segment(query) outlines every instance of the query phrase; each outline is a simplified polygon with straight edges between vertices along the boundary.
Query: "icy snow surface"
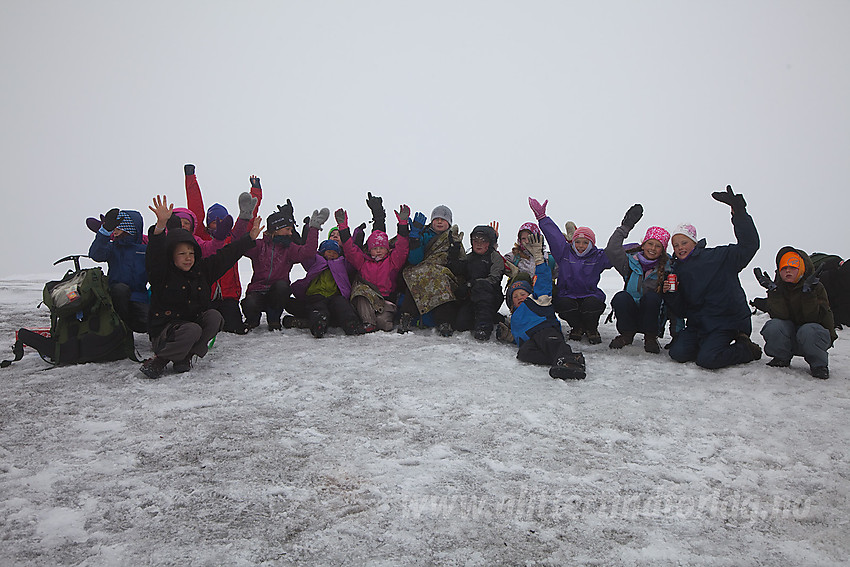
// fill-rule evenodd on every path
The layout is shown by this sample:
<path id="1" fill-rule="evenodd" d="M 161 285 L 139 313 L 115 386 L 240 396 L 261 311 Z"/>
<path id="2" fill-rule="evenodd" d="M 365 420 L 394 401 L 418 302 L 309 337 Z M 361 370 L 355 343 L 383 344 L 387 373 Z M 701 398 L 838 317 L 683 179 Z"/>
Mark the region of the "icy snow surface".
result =
<path id="1" fill-rule="evenodd" d="M 319 341 L 303 330 L 257 331 L 243 337 L 221 334 L 211 352 L 189 373 L 146 381 L 133 361 L 52 368 L 29 349 L 23 360 L 0 372 L 0 565 L 718 565 L 847 565 L 850 478 L 848 348 L 841 338 L 830 352 L 831 379 L 813 380 L 801 358 L 788 369 L 770 369 L 762 361 L 712 372 L 643 352 L 641 340 L 619 352 L 606 347 L 617 331 L 611 323 L 601 326 L 603 345 L 579 345 L 587 358 L 588 378 L 580 382 L 553 381 L 545 368 L 518 363 L 514 346 L 474 341 L 467 332 L 443 339 L 430 330 L 346 337 L 336 330 Z M 46 308 L 36 309 L 45 279 L 31 276 L 0 281 L 0 339 L 7 359 L 16 328 L 49 326 Z M 610 297 L 622 285 L 614 272 L 606 272 L 602 285 Z M 151 353 L 146 336 L 135 335 L 141 356 Z M 766 317 L 754 316 L 755 341 Z M 760 289 L 745 282 L 752 298 Z"/>

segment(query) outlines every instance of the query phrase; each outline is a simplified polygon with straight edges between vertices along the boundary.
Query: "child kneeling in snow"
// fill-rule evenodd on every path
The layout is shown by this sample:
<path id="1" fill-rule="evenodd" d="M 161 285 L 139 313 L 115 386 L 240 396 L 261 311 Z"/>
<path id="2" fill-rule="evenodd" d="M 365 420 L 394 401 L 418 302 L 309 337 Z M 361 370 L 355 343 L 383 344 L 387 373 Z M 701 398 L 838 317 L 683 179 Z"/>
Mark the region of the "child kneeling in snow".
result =
<path id="1" fill-rule="evenodd" d="M 561 330 L 560 323 L 556 317 L 551 295 L 553 286 L 550 267 L 544 262 L 543 251 L 543 238 L 539 235 L 533 235 L 529 240 L 527 247 L 534 257 L 536 264 L 534 285 L 525 280 L 518 280 L 509 287 L 506 296 L 506 301 L 511 311 L 510 331 L 501 323 L 499 336 L 500 340 L 513 340 L 519 347 L 517 358 L 523 362 L 550 365 L 549 375 L 554 378 L 565 379 L 584 379 L 586 375 L 585 361 L 582 353 L 574 353 L 566 342 Z"/>
<path id="2" fill-rule="evenodd" d="M 173 211 L 173 205 L 168 205 L 166 198 L 156 196 L 150 209 L 156 214 L 157 224 L 150 229 L 146 258 L 146 263 L 151 289 L 151 305 L 149 319 L 149 333 L 155 357 L 145 360 L 140 369 L 145 376 L 154 380 L 162 375 L 168 363 L 173 360 L 175 372 L 190 371 L 192 356 L 205 357 L 208 343 L 223 327 L 223 316 L 211 306 L 211 286 L 235 264 L 247 249 L 253 248 L 261 229 L 261 223 L 257 222 L 249 234 L 225 246 L 209 257 L 202 258 L 200 246 L 190 232 L 178 227 L 165 230 Z"/>

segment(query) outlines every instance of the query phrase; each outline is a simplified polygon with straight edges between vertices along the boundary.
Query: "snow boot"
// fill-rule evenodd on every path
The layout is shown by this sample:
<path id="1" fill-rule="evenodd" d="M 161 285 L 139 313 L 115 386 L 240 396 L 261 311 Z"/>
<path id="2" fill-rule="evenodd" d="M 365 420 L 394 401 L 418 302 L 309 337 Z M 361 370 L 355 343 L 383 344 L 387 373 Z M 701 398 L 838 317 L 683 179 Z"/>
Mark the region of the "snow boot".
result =
<path id="1" fill-rule="evenodd" d="M 144 361 L 139 369 L 148 379 L 157 379 L 162 376 L 169 361 L 166 359 L 155 356 Z"/>
<path id="2" fill-rule="evenodd" d="M 438 331 L 441 337 L 451 337 L 454 331 L 452 327 L 451 323 L 446 322 L 439 324 Z"/>
<path id="3" fill-rule="evenodd" d="M 790 366 L 790 359 L 782 359 L 778 357 L 773 358 L 767 362 L 767 366 L 778 368 L 784 368 Z"/>
<path id="4" fill-rule="evenodd" d="M 656 354 L 660 353 L 660 346 L 657 337 L 653 335 L 644 335 L 644 348 L 645 352 L 649 353 Z"/>
<path id="5" fill-rule="evenodd" d="M 736 344 L 741 344 L 745 346 L 748 350 L 751 356 L 750 362 L 751 361 L 759 360 L 762 356 L 762 351 L 761 347 L 753 342 L 747 334 L 741 333 L 736 337 Z"/>
<path id="6" fill-rule="evenodd" d="M 410 329 L 413 320 L 413 316 L 408 313 L 402 313 L 400 319 L 397 333 L 402 334 L 407 333 Z"/>
<path id="7" fill-rule="evenodd" d="M 820 379 L 824 379 L 824 380 L 829 378 L 829 370 L 827 366 L 821 366 L 817 367 L 811 367 L 810 372 L 813 377 Z"/>
<path id="8" fill-rule="evenodd" d="M 582 353 L 571 353 L 569 355 L 558 357 L 554 365 L 550 368 L 549 375 L 553 378 L 564 380 L 580 380 L 586 377 L 585 359 Z"/>
<path id="9" fill-rule="evenodd" d="M 622 349 L 624 346 L 632 344 L 634 338 L 634 334 L 622 334 L 615 337 L 609 344 L 609 348 L 614 349 Z"/>
<path id="10" fill-rule="evenodd" d="M 569 340 L 577 341 L 581 341 L 584 334 L 584 330 L 576 327 L 571 329 L 568 336 Z"/>
<path id="11" fill-rule="evenodd" d="M 311 334 L 316 338 L 322 338 L 325 334 L 327 330 L 328 326 L 328 318 L 326 314 L 317 312 L 314 312 L 314 318 L 312 323 L 310 327 Z"/>
<path id="12" fill-rule="evenodd" d="M 295 317 L 290 315 L 283 316 L 282 326 L 287 329 L 296 328 L 303 328 L 307 327 L 304 320 Z"/>
<path id="13" fill-rule="evenodd" d="M 183 373 L 188 372 L 192 369 L 192 364 L 193 356 L 189 355 L 184 359 L 180 361 L 173 361 L 173 368 L 176 373 Z"/>

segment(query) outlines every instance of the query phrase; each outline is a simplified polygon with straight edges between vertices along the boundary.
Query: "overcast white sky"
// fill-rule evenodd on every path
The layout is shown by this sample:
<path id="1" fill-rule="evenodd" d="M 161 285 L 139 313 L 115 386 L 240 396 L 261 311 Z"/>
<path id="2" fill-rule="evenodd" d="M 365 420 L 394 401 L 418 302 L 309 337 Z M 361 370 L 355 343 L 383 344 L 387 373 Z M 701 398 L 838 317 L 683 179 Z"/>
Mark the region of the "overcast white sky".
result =
<path id="1" fill-rule="evenodd" d="M 745 195 L 763 240 L 755 263 L 771 269 L 775 251 L 784 244 L 850 256 L 848 219 L 850 153 L 850 1 L 577 2 L 454 1 L 78 2 L 4 0 L 0 5 L 0 117 L 0 176 L 5 208 L 0 276 L 48 272 L 57 257 L 87 251 L 92 237 L 83 220 L 114 207 L 142 210 L 148 225 L 155 220 L 147 205 L 160 192 L 184 206 L 183 163 L 195 163 L 207 206 L 218 200 L 233 212 L 251 173 L 261 177 L 264 190 L 263 216 L 291 197 L 299 219 L 318 207 L 347 207 L 354 223 L 367 219 L 366 191 L 382 195 L 388 207 L 404 202 L 428 214 L 436 204 L 447 203 L 465 234 L 477 224 L 500 220 L 502 251 L 509 248 L 519 224 L 532 219 L 526 197 L 550 200 L 549 213 L 561 226 L 568 218 L 593 228 L 602 246 L 630 204 L 641 201 L 647 213 L 632 236 L 637 239 L 651 223 L 671 227 L 688 220 L 713 246 L 733 241 L 728 209 L 708 196 L 728 183 Z"/>

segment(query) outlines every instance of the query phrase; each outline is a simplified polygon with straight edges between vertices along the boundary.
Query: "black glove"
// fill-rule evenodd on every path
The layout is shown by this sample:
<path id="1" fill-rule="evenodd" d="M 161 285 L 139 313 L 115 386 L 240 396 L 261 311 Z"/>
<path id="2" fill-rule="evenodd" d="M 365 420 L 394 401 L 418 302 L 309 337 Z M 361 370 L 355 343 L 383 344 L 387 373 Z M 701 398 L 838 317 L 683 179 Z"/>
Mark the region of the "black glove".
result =
<path id="1" fill-rule="evenodd" d="M 118 208 L 113 208 L 107 212 L 104 216 L 102 226 L 103 229 L 108 232 L 112 232 L 119 224 L 118 220 L 119 210 Z"/>
<path id="2" fill-rule="evenodd" d="M 367 196 L 366 203 L 372 213 L 373 219 L 380 218 L 384 218 L 385 220 L 386 214 L 382 202 L 382 197 L 378 196 L 374 196 L 368 191 Z"/>
<path id="3" fill-rule="evenodd" d="M 642 218 L 643 214 L 643 208 L 641 204 L 635 204 L 629 208 L 624 217 L 622 221 L 621 225 L 629 229 L 630 230 L 634 228 L 638 221 Z"/>
<path id="4" fill-rule="evenodd" d="M 230 235 L 234 223 L 233 219 L 231 215 L 227 215 L 226 217 L 218 221 L 212 235 L 214 239 L 219 241 L 224 240 Z"/>
<path id="5" fill-rule="evenodd" d="M 184 174 L 187 176 L 196 174 L 195 173 L 195 166 L 192 164 L 185 164 L 184 167 Z"/>
<path id="6" fill-rule="evenodd" d="M 802 289 L 802 293 L 807 293 L 811 292 L 814 287 L 820 282 L 817 272 L 810 274 L 803 282 Z"/>
<path id="7" fill-rule="evenodd" d="M 731 207 L 733 212 L 743 212 L 746 207 L 746 202 L 742 194 L 735 194 L 732 190 L 731 185 L 727 185 L 726 191 L 714 192 L 712 193 L 712 197 L 718 201 L 727 204 Z"/>
<path id="8" fill-rule="evenodd" d="M 251 186 L 254 188 L 261 188 L 260 182 L 260 178 L 255 176 L 251 176 L 250 179 Z"/>
<path id="9" fill-rule="evenodd" d="M 768 277 L 760 268 L 756 267 L 753 271 L 756 278 L 759 284 L 764 288 L 769 291 L 771 291 L 776 288 L 775 282 Z"/>

